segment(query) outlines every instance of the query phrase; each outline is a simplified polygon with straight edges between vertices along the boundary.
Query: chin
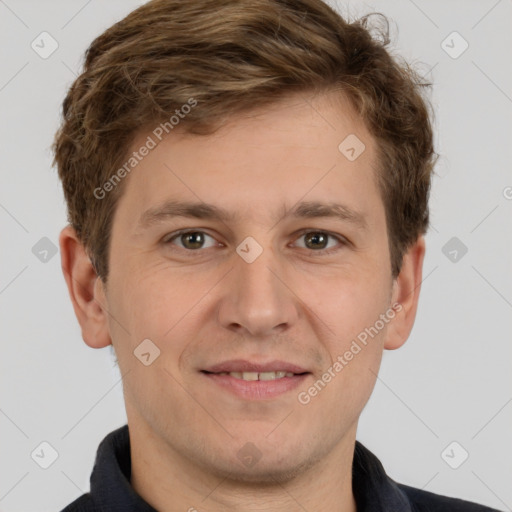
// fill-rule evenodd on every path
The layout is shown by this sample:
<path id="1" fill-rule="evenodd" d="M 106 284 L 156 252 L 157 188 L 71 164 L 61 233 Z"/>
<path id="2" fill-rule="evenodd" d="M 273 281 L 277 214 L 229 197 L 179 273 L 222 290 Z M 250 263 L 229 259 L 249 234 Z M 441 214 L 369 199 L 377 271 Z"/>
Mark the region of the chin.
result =
<path id="1" fill-rule="evenodd" d="M 244 464 L 238 460 L 232 461 L 227 461 L 223 464 L 219 465 L 217 460 L 217 464 L 213 467 L 209 467 L 209 471 L 224 479 L 228 479 L 235 482 L 249 484 L 260 487 L 267 484 L 270 486 L 278 483 L 283 484 L 291 481 L 302 475 L 314 466 L 321 457 L 316 458 L 312 457 L 307 457 L 301 460 L 292 458 L 291 456 L 273 456 L 274 461 L 270 460 L 263 455 L 260 460 L 250 467 L 244 467 Z"/>

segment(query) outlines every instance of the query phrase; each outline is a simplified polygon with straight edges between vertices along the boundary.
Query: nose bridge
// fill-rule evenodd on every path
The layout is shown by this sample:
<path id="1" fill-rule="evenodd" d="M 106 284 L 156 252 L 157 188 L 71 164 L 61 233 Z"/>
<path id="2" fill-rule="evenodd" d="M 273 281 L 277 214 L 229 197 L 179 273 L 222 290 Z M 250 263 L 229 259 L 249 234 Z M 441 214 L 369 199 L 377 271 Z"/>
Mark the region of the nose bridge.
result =
<path id="1" fill-rule="evenodd" d="M 283 283 L 281 262 L 270 244 L 261 245 L 249 237 L 237 247 L 237 257 L 235 261 L 235 267 L 229 278 L 229 289 L 219 311 L 219 319 L 224 327 L 242 329 L 253 335 L 268 335 L 292 323 L 297 315 L 292 293 Z"/>

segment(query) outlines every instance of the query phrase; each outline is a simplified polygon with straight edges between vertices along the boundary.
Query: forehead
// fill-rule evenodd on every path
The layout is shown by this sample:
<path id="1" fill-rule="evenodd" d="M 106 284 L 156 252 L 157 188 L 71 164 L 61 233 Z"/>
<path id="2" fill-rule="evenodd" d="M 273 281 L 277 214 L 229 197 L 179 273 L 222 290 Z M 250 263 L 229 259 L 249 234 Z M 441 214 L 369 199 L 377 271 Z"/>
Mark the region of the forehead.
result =
<path id="1" fill-rule="evenodd" d="M 371 202 L 379 198 L 375 183 L 375 143 L 361 120 L 347 101 L 332 93 L 319 96 L 294 95 L 273 105 L 232 117 L 227 124 L 211 135 L 194 135 L 178 130 L 169 131 L 148 153 L 129 174 L 118 206 L 129 218 L 132 227 L 152 223 L 164 210 L 183 209 L 183 204 L 204 203 L 204 208 L 196 208 L 197 216 L 216 217 L 224 221 L 236 221 L 256 216 L 272 221 L 294 205 L 303 214 L 313 206 L 318 209 L 323 204 L 337 204 L 337 212 L 357 220 L 362 227 L 365 221 L 356 212 L 373 208 Z M 129 153 L 139 150 L 149 138 L 156 139 L 150 129 L 137 134 Z"/>

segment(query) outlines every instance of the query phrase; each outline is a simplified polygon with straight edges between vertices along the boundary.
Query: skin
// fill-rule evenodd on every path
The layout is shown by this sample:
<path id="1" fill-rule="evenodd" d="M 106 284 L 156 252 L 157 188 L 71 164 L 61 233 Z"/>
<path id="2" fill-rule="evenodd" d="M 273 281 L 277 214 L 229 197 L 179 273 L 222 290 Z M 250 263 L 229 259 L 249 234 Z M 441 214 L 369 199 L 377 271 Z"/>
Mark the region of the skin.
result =
<path id="1" fill-rule="evenodd" d="M 85 343 L 94 349 L 114 344 L 121 373 L 131 442 L 132 486 L 156 510 L 240 511 L 357 510 L 351 488 L 351 468 L 358 419 L 373 390 L 384 349 L 397 349 L 407 340 L 415 320 L 426 244 L 421 236 L 405 255 L 400 275 L 392 280 L 384 207 L 375 179 L 375 142 L 348 103 L 330 92 L 319 95 L 292 95 L 269 107 L 234 117 L 215 134 L 202 137 L 174 130 L 143 159 L 127 178 L 114 216 L 107 286 L 97 277 L 72 227 L 63 228 L 60 237 L 62 267 Z M 245 400 L 212 385 L 198 370 L 235 357 L 259 362 L 278 359 L 295 363 L 312 372 L 300 388 L 268 400 Z M 141 213 L 167 199 L 211 202 L 241 216 L 236 222 L 176 217 L 146 229 L 136 228 Z M 306 405 L 299 403 L 297 393 L 308 389 L 349 347 L 358 334 L 374 324 L 395 302 L 401 305 L 391 321 Z M 367 216 L 367 230 L 336 218 L 280 219 L 283 214 L 301 200 L 343 203 Z M 352 163 L 337 148 L 348 134 L 357 134 L 367 149 Z M 160 357 L 146 367 L 132 353 L 147 337 L 161 349 Z M 180 229 L 200 230 L 207 234 L 197 250 L 178 237 L 173 244 L 162 241 Z M 264 251 L 253 263 L 247 263 L 235 250 L 248 235 L 254 238 Z M 262 458 L 251 468 L 242 464 L 236 454 L 248 441 L 256 446 Z M 308 245 L 308 233 L 320 231 L 346 238 L 346 246 L 330 237 L 326 245 L 314 240 Z M 139 133 L 132 149 L 139 148 L 150 132 Z M 327 255 L 319 251 L 338 248 Z"/>

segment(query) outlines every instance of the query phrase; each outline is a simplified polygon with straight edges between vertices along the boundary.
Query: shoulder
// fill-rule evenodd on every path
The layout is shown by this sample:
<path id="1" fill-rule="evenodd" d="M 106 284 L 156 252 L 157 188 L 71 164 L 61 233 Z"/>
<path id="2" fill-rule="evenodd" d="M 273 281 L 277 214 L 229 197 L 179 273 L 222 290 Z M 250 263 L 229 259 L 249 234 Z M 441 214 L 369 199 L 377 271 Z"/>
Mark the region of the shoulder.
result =
<path id="1" fill-rule="evenodd" d="M 92 512 L 96 510 L 94 507 L 90 493 L 85 493 L 65 507 L 61 512 Z"/>
<path id="2" fill-rule="evenodd" d="M 400 490 L 407 496 L 414 511 L 421 512 L 500 512 L 496 510 L 476 503 L 460 499 L 437 494 L 402 484 L 397 484 Z"/>

